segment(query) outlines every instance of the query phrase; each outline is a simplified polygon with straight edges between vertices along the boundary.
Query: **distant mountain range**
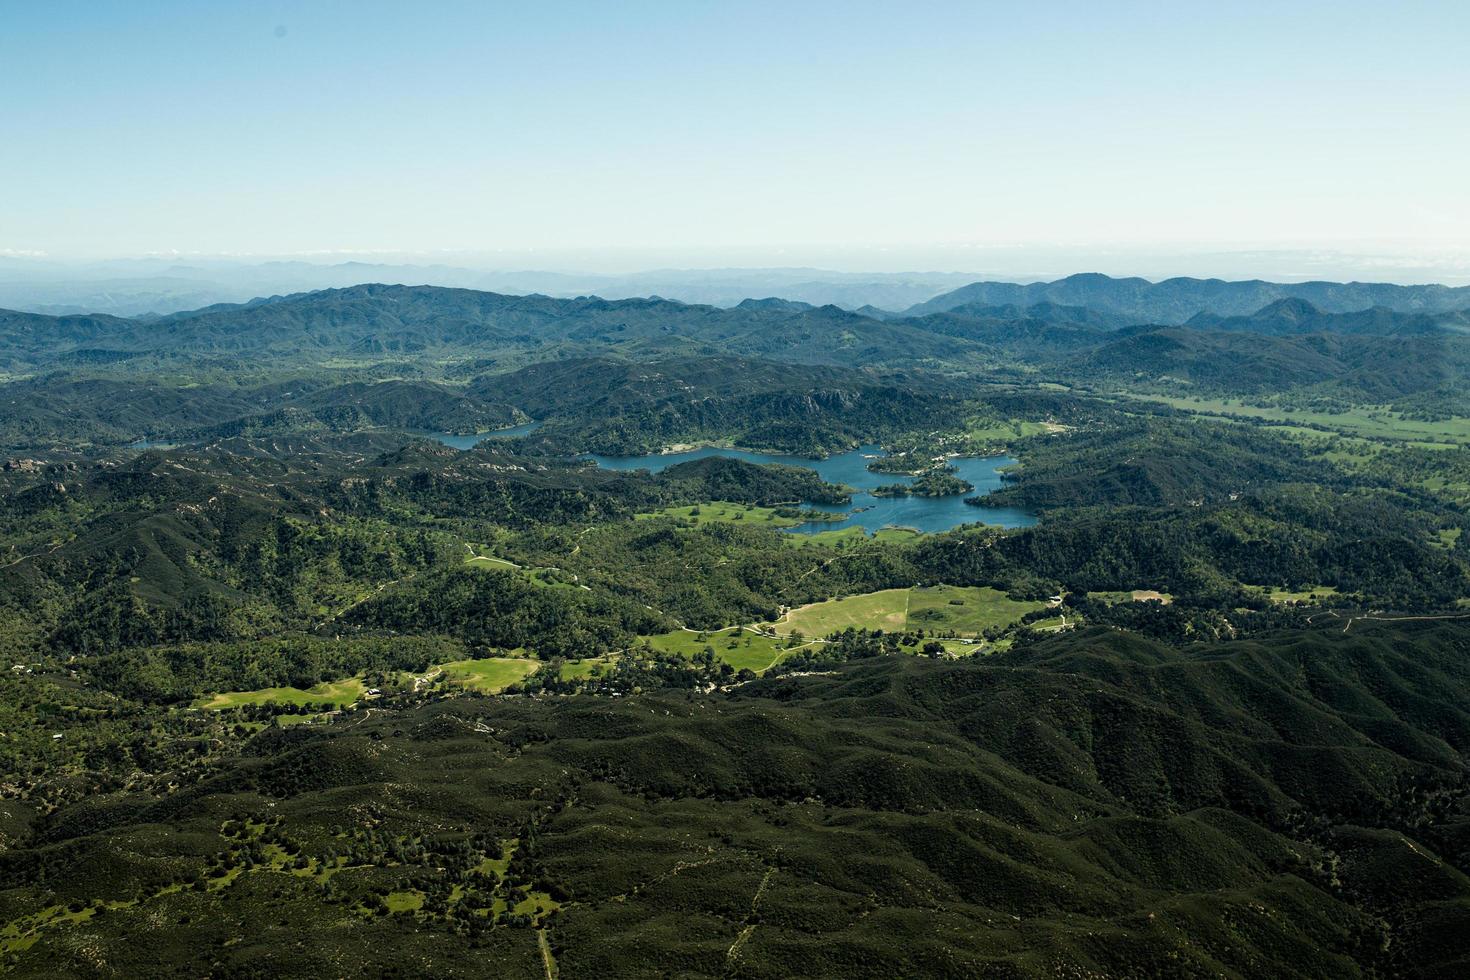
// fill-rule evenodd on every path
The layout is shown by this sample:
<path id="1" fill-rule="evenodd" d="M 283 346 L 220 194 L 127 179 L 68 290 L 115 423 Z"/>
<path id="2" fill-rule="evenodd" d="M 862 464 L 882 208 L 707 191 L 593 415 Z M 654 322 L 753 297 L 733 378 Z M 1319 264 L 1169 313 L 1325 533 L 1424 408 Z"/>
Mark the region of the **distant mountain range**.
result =
<path id="1" fill-rule="evenodd" d="M 566 298 L 594 295 L 610 299 L 665 297 L 685 302 L 728 307 L 750 297 L 779 295 L 790 300 L 853 309 L 867 305 L 896 311 L 974 279 L 973 274 L 936 272 L 890 273 L 846 273 L 813 268 L 664 269 L 618 275 L 535 270 L 485 270 L 438 264 L 427 265 L 350 262 L 326 264 L 298 261 L 247 263 L 210 262 L 198 264 L 114 263 L 76 268 L 33 261 L 7 260 L 0 255 L 0 307 L 53 314 L 105 313 L 119 316 L 162 315 L 222 303 L 242 303 L 258 297 L 349 287 L 367 282 L 419 284 L 516 294 L 542 294 Z"/>
<path id="2" fill-rule="evenodd" d="M 1050 282 L 971 281 L 974 275 L 960 272 L 848 273 L 814 268 L 663 269 L 616 275 L 537 270 L 488 270 L 433 264 L 347 262 L 325 264 L 301 261 L 166 263 L 157 261 L 117 262 L 80 267 L 0 257 L 0 308 L 58 315 L 164 316 L 221 304 L 245 304 L 259 298 L 349 288 L 368 282 L 405 284 L 563 298 L 660 299 L 726 308 L 741 306 L 833 306 L 881 321 L 948 313 L 1000 320 L 1037 319 L 1056 324 L 1071 320 L 1067 310 L 1086 311 L 1080 322 L 1105 327 L 1143 323 L 1179 325 L 1203 313 L 1221 317 L 1248 316 L 1283 299 L 1302 299 L 1324 313 L 1350 313 L 1377 307 L 1403 313 L 1438 313 L 1470 308 L 1470 287 L 1317 281 L 1294 283 L 1177 278 L 1160 281 L 1082 273 Z"/>
<path id="3" fill-rule="evenodd" d="M 727 308 L 657 299 L 565 299 L 430 287 L 363 285 L 146 318 L 127 319 L 100 315 L 53 316 L 0 311 L 0 369 L 18 372 L 132 358 L 249 358 L 255 366 L 274 359 L 310 363 L 341 357 L 364 359 L 418 358 L 440 354 L 459 360 L 480 356 L 488 367 L 509 356 L 534 360 L 612 351 L 638 359 L 681 354 L 729 354 L 805 364 L 921 366 L 977 365 L 989 356 L 979 343 L 941 335 L 908 322 L 885 322 L 828 306 L 768 300 Z"/>
<path id="4" fill-rule="evenodd" d="M 1273 300 L 1245 314 L 1194 313 L 1179 324 L 1135 322 L 1128 313 L 1043 299 L 1028 305 L 971 300 L 924 316 L 869 315 L 782 298 L 748 299 L 730 308 L 658 299 L 553 298 L 436 287 L 369 284 L 202 308 L 160 317 L 62 316 L 0 311 L 0 370 L 18 376 L 60 373 L 75 376 L 159 373 L 189 362 L 232 378 L 319 368 L 373 372 L 371 378 L 399 377 L 406 366 L 440 381 L 464 381 L 539 364 L 591 358 L 643 364 L 679 358 L 723 358 L 721 370 L 751 372 L 753 363 L 1016 378 L 1044 369 L 1059 377 L 1085 382 L 1091 379 L 1161 380 L 1207 388 L 1258 391 L 1333 385 L 1350 395 L 1380 400 L 1453 387 L 1470 374 L 1470 312 L 1397 311 L 1383 305 L 1336 313 L 1297 296 Z M 346 388 L 290 406 L 325 425 L 340 427 L 362 417 L 378 423 L 472 427 L 508 423 L 537 399 L 533 388 L 508 399 L 485 392 L 476 403 L 459 402 L 443 391 L 374 389 L 368 405 Z M 1336 297 L 1377 290 L 1399 303 L 1469 301 L 1458 289 L 1307 284 Z M 1065 290 L 1089 283 L 1094 304 L 1129 281 L 1073 276 Z M 266 407 L 242 405 L 236 415 L 254 428 L 279 427 Z M 1184 282 L 1224 295 L 1230 286 L 1270 286 L 1174 281 L 1174 297 L 1187 293 Z"/>
<path id="5" fill-rule="evenodd" d="M 1440 313 L 1470 308 L 1470 287 L 1323 282 L 1277 283 L 1255 280 L 1231 282 L 1215 279 L 1174 278 L 1155 283 L 1141 278 L 1114 278 L 1099 274 L 1078 274 L 1048 283 L 975 282 L 907 308 L 903 315 L 911 317 L 975 307 L 1029 307 L 1045 303 L 1086 308 L 1100 313 L 1116 315 L 1134 323 L 1181 324 L 1204 312 L 1224 317 L 1247 316 L 1283 299 L 1303 299 L 1324 313 L 1346 313 L 1381 307 L 1397 312 Z"/>

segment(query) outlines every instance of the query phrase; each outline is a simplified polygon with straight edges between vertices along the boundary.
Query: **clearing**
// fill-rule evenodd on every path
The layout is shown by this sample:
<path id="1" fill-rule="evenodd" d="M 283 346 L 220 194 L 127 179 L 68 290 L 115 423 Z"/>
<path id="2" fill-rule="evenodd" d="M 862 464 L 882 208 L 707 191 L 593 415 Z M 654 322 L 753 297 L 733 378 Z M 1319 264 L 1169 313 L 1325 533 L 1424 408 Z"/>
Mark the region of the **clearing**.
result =
<path id="1" fill-rule="evenodd" d="M 851 627 L 889 631 L 926 630 L 940 636 L 974 637 L 993 627 L 1002 628 L 1015 624 L 1026 614 L 1047 607 L 1048 603 L 1038 600 L 1027 601 L 1015 600 L 992 587 L 936 586 L 885 590 L 805 605 L 790 611 L 773 625 L 778 634 L 787 635 L 797 632 L 809 637 L 821 637 Z"/>
<path id="2" fill-rule="evenodd" d="M 671 506 L 657 511 L 635 515 L 635 519 L 644 520 L 666 517 L 694 525 L 712 522 L 744 522 L 781 528 L 794 526 L 801 522 L 797 519 L 779 515 L 774 508 L 727 502 L 716 501 L 686 506 Z"/>
<path id="3" fill-rule="evenodd" d="M 1308 603 L 1337 597 L 1339 591 L 1333 586 L 1315 585 L 1296 590 L 1278 586 L 1267 586 L 1245 585 L 1247 591 L 1264 596 L 1274 603 L 1287 604 Z"/>
<path id="4" fill-rule="evenodd" d="M 761 673 L 773 666 L 789 653 L 787 642 L 741 627 L 731 627 L 720 630 L 698 631 L 682 629 L 645 638 L 654 649 L 684 657 L 692 657 L 708 647 L 714 650 L 716 658 L 737 670 L 746 669 Z"/>
<path id="5" fill-rule="evenodd" d="M 530 659 L 498 657 L 449 662 L 438 665 L 433 669 L 442 672 L 448 684 L 485 693 L 498 693 L 535 672 L 541 665 L 540 661 Z"/>
<path id="6" fill-rule="evenodd" d="M 533 584 L 550 588 L 578 588 L 578 580 L 576 575 L 568 573 L 554 566 L 523 566 L 503 558 L 476 553 L 470 545 L 465 546 L 472 552 L 464 561 L 464 565 L 489 571 L 508 571 L 519 572 Z"/>
<path id="7" fill-rule="evenodd" d="M 465 559 L 465 564 L 484 567 L 498 568 L 508 570 L 518 570 L 521 566 L 502 558 L 480 555 L 475 555 Z"/>
<path id="8" fill-rule="evenodd" d="M 215 710 L 262 704 L 316 705 L 326 703 L 338 708 L 353 704 L 362 697 L 367 689 L 360 678 L 353 677 L 335 681 L 324 682 L 305 690 L 293 687 L 277 687 L 248 691 L 220 693 L 200 699 L 195 706 Z"/>
<path id="9" fill-rule="evenodd" d="M 1088 593 L 1089 598 L 1111 604 L 1126 602 L 1140 602 L 1151 601 L 1166 605 L 1172 604 L 1174 598 L 1171 594 L 1154 590 L 1136 589 L 1129 591 L 1093 591 Z"/>
<path id="10" fill-rule="evenodd" d="M 1470 418 L 1456 417 L 1433 421 L 1411 419 L 1386 407 L 1370 405 L 1356 406 L 1345 412 L 1325 412 L 1278 405 L 1254 405 L 1238 399 L 1217 399 L 1134 393 L 1124 393 L 1124 397 L 1162 403 L 1200 415 L 1219 417 L 1242 417 L 1277 423 L 1288 428 L 1310 427 L 1319 436 L 1337 433 L 1369 439 L 1419 443 L 1428 446 L 1452 446 L 1470 443 Z"/>
<path id="11" fill-rule="evenodd" d="M 786 537 L 785 544 L 791 547 L 802 547 L 816 545 L 840 550 L 870 544 L 875 542 L 898 543 L 912 541 L 922 536 L 922 532 L 910 528 L 896 527 L 883 527 L 871 534 L 861 525 L 851 525 L 846 527 L 809 533 L 792 533 Z"/>
<path id="12" fill-rule="evenodd" d="M 566 661 L 560 666 L 559 677 L 563 680 L 582 680 L 601 675 L 604 669 L 610 664 L 610 660 L 603 658 L 588 658 Z"/>
<path id="13" fill-rule="evenodd" d="M 924 629 L 952 636 L 976 636 L 993 627 L 1005 627 L 1014 623 L 1027 613 L 1046 608 L 1045 601 L 1020 601 L 1011 599 L 1004 593 L 989 587 L 971 588 L 939 585 L 910 590 L 907 623 L 908 629 Z"/>

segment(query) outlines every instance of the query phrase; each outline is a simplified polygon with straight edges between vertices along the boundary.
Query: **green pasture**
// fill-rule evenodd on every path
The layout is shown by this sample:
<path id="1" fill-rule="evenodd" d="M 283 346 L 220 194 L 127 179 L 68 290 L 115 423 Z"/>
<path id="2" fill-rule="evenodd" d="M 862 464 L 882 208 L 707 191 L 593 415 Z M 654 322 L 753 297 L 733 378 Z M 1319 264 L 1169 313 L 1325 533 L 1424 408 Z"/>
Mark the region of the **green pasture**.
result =
<path id="1" fill-rule="evenodd" d="M 1017 601 L 992 588 L 938 585 L 930 587 L 884 590 L 814 603 L 791 610 L 773 626 L 779 634 L 786 635 L 796 632 L 808 637 L 816 638 L 849 628 L 879 629 L 890 632 L 912 629 L 929 631 L 944 636 L 973 637 L 993 627 L 1008 627 L 1028 613 L 1046 607 L 1044 601 Z"/>
<path id="2" fill-rule="evenodd" d="M 354 703 L 362 697 L 367 689 L 360 678 L 353 677 L 334 681 L 324 682 L 306 690 L 293 687 L 277 687 L 246 691 L 219 693 L 199 700 L 195 706 L 213 710 L 265 704 L 296 705 L 330 703 L 336 707 L 343 707 Z"/>
<path id="3" fill-rule="evenodd" d="M 498 657 L 456 661 L 437 665 L 429 671 L 439 670 L 450 685 L 485 693 L 498 693 L 533 673 L 540 666 L 540 662 L 530 659 Z"/>

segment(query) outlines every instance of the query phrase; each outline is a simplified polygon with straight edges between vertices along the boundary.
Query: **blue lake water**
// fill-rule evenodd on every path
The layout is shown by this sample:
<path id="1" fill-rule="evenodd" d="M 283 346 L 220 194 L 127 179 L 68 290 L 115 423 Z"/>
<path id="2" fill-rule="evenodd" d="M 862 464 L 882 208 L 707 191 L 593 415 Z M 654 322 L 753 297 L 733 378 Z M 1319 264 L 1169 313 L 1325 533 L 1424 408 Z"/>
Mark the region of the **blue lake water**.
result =
<path id="1" fill-rule="evenodd" d="M 777 463 L 814 469 L 826 482 L 844 484 L 856 490 L 849 505 L 806 504 L 810 510 L 849 515 L 841 519 L 806 522 L 790 529 L 797 533 L 813 533 L 859 525 L 870 532 L 886 527 L 907 527 L 926 532 L 940 532 L 962 524 L 977 522 L 1009 528 L 1033 526 L 1036 522 L 1034 514 L 1018 508 L 978 507 L 964 503 L 964 497 L 982 495 L 1001 486 L 1000 470 L 1016 461 L 1006 456 L 955 458 L 956 475 L 975 486 L 971 493 L 942 497 L 874 497 L 869 491 L 879 486 L 911 482 L 911 478 L 897 474 L 875 473 L 866 468 L 872 457 L 885 455 L 878 446 L 866 446 L 821 460 L 710 447 L 687 452 L 629 457 L 613 457 L 590 454 L 583 457 L 594 460 L 601 467 L 616 470 L 648 469 L 654 473 L 674 464 L 715 456 L 723 456 L 760 464 Z"/>
<path id="2" fill-rule="evenodd" d="M 426 433 L 431 437 L 443 444 L 459 450 L 467 450 L 488 439 L 520 437 L 535 431 L 542 423 L 537 420 L 520 425 L 487 432 L 464 435 L 444 433 Z"/>

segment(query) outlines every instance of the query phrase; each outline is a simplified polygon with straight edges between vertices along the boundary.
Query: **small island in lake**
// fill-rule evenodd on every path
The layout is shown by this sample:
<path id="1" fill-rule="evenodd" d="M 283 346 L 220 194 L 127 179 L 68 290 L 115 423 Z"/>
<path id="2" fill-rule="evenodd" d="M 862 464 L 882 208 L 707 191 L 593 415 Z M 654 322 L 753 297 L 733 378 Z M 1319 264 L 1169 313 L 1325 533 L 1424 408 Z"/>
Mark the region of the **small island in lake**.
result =
<path id="1" fill-rule="evenodd" d="M 970 492 L 975 489 L 972 484 L 954 474 L 954 468 L 945 466 L 925 472 L 915 477 L 911 483 L 897 483 L 880 486 L 870 491 L 874 496 L 883 497 L 916 496 L 937 497 L 954 496 Z"/>

